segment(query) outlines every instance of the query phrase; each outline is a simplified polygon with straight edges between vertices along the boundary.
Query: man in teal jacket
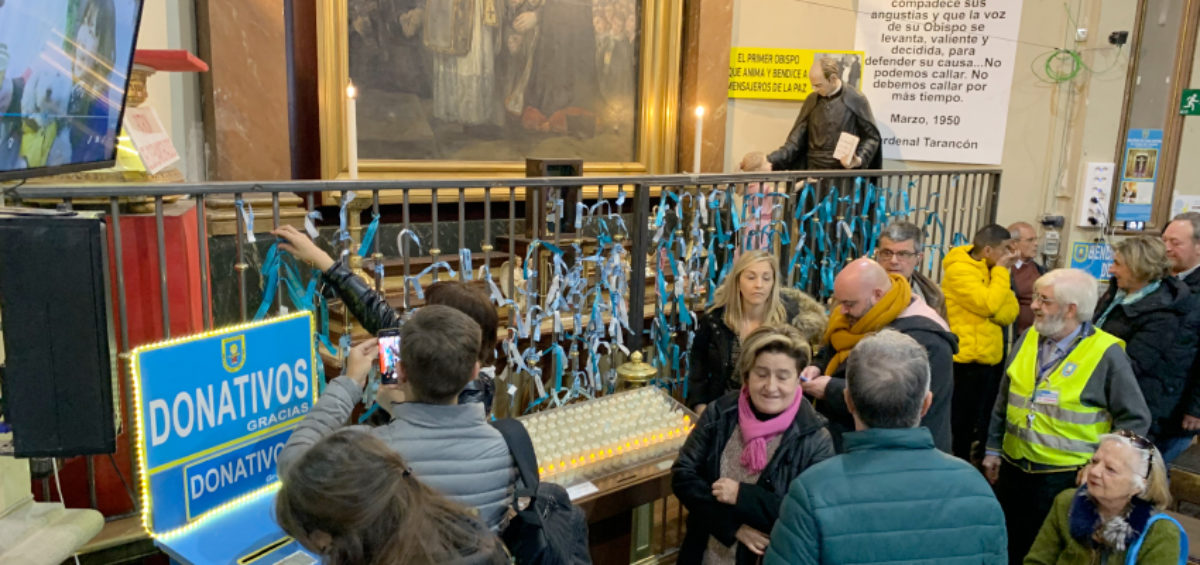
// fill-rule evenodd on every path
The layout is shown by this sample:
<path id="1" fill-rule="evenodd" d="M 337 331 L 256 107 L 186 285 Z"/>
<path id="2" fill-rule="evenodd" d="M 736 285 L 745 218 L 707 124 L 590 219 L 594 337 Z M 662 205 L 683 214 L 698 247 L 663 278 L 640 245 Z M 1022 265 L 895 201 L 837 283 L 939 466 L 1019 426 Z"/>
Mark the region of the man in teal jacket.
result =
<path id="1" fill-rule="evenodd" d="M 779 518 L 771 533 L 766 559 L 767 564 L 852 564 L 920 562 L 926 564 L 1007 564 L 1007 542 L 1004 515 L 984 477 L 968 463 L 936 450 L 930 430 L 916 427 L 931 403 L 929 364 L 924 349 L 910 337 L 887 328 L 859 342 L 848 359 L 846 399 L 858 430 L 844 435 L 846 453 L 814 465 L 792 482 Z"/>

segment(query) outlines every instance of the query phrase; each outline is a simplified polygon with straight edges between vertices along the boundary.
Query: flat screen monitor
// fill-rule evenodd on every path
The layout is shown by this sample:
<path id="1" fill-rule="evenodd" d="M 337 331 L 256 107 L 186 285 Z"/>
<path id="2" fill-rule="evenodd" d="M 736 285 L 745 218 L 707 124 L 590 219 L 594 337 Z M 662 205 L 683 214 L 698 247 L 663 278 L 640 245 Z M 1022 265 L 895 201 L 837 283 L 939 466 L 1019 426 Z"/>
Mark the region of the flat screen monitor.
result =
<path id="1" fill-rule="evenodd" d="M 118 135 L 122 118 L 142 7 L 142 0 L 0 0 L 0 180 L 48 175 L 112 166 L 116 156 Z"/>

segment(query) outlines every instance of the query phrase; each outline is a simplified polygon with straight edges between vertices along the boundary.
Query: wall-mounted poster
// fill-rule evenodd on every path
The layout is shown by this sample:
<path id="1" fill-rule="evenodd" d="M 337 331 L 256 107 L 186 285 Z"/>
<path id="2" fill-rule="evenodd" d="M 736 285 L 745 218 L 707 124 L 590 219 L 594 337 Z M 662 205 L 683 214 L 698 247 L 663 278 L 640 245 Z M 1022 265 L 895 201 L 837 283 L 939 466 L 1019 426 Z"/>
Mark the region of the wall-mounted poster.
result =
<path id="1" fill-rule="evenodd" d="M 1157 167 L 1162 144 L 1162 129 L 1131 129 L 1128 134 L 1126 146 L 1123 158 L 1121 180 L 1118 186 L 1115 220 L 1119 222 L 1146 222 L 1150 220 L 1157 173 Z"/>
<path id="2" fill-rule="evenodd" d="M 863 70 L 862 63 L 864 55 L 861 51 L 846 51 L 745 47 L 731 47 L 728 98 L 751 98 L 804 101 L 812 87 L 808 74 L 816 61 L 828 57 L 838 61 L 841 69 L 841 80 L 861 91 Z"/>
<path id="3" fill-rule="evenodd" d="M 674 145 L 659 150 L 661 131 L 675 131 L 674 112 L 665 110 L 678 89 L 678 73 L 650 72 L 656 68 L 678 68 L 678 56 L 662 46 L 678 43 L 679 23 L 663 19 L 664 7 L 680 0 L 334 0 L 323 5 L 319 21 L 322 105 L 322 147 L 324 176 L 335 177 L 346 172 L 345 92 L 347 81 L 356 85 L 357 151 L 363 173 L 522 174 L 526 158 L 581 158 L 590 172 L 660 172 L 661 164 L 674 161 Z"/>

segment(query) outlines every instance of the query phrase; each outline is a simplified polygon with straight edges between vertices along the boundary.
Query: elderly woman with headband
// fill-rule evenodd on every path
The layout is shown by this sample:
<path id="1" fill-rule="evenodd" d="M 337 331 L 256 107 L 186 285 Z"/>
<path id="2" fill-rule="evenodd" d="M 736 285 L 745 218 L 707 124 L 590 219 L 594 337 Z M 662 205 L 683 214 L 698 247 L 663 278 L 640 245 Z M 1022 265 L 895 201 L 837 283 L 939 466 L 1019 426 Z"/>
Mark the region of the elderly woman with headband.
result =
<path id="1" fill-rule="evenodd" d="M 1165 465 L 1159 452 L 1150 441 L 1132 432 L 1120 431 L 1101 436 L 1099 448 L 1081 474 L 1085 481 L 1081 487 L 1065 491 L 1058 495 L 1024 563 L 1028 565 L 1071 565 L 1139 563 L 1161 565 L 1186 563 L 1187 541 L 1181 527 L 1162 512 L 1170 503 Z"/>
<path id="2" fill-rule="evenodd" d="M 763 250 L 744 251 L 734 262 L 731 272 L 714 294 L 712 306 L 698 321 L 691 349 L 686 404 L 700 412 L 708 404 L 730 391 L 739 389 L 742 384 L 734 370 L 743 339 L 760 326 L 790 324 L 798 328 L 810 346 L 824 334 L 826 319 L 824 309 L 814 300 L 796 289 L 782 288 L 779 282 L 780 269 L 774 256 Z"/>
<path id="3" fill-rule="evenodd" d="M 695 425 L 672 468 L 672 490 L 689 512 L 686 535 L 677 562 L 733 565 L 755 563 L 769 545 L 769 536 L 790 483 L 805 469 L 834 455 L 833 443 L 822 416 L 803 398 L 798 374 L 811 360 L 811 347 L 796 328 L 785 326 L 761 326 L 746 337 L 735 369 L 743 386 L 714 400 Z"/>

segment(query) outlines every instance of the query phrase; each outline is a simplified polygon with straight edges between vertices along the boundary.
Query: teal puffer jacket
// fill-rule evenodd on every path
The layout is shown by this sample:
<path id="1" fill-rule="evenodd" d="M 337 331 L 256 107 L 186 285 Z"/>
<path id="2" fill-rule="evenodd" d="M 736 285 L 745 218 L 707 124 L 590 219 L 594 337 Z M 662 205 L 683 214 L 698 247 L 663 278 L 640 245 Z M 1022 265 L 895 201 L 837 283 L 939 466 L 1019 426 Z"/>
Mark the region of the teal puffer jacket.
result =
<path id="1" fill-rule="evenodd" d="M 766 564 L 819 564 L 918 563 L 930 565 L 1007 564 L 1007 539 L 1003 512 L 983 476 L 967 463 L 936 450 L 930 432 L 925 428 L 873 429 L 844 435 L 846 453 L 812 466 L 793 481 L 784 502 L 781 515 L 771 533 Z"/>

